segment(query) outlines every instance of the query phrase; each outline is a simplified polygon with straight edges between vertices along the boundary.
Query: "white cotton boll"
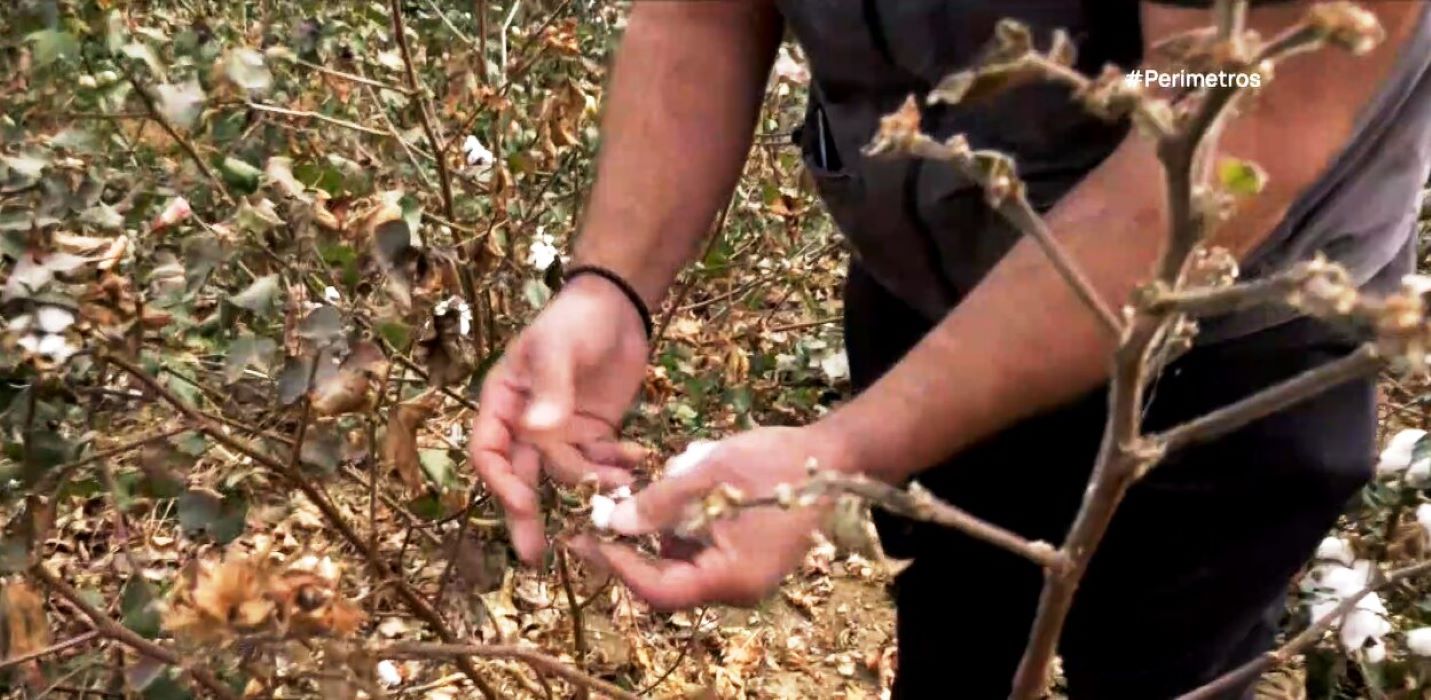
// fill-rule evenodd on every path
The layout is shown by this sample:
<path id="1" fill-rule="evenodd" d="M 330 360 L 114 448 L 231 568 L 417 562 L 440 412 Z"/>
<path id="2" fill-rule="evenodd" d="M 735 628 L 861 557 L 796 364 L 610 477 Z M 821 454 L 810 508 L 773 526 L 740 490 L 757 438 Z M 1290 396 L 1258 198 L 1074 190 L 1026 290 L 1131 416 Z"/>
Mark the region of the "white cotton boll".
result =
<path id="1" fill-rule="evenodd" d="M 829 381 L 836 382 L 849 378 L 849 364 L 847 354 L 843 351 L 827 354 L 818 365 Z"/>
<path id="2" fill-rule="evenodd" d="M 1415 274 L 1410 274 L 1402 277 L 1401 282 L 1404 291 L 1410 294 L 1419 296 L 1424 295 L 1428 292 L 1431 292 L 1431 276 Z"/>
<path id="3" fill-rule="evenodd" d="M 773 74 L 780 80 L 798 84 L 802 84 L 810 80 L 809 69 L 792 55 L 786 45 L 779 48 L 778 55 L 773 67 Z"/>
<path id="4" fill-rule="evenodd" d="M 34 317 L 29 314 L 23 314 L 10 319 L 7 323 L 6 329 L 13 333 L 22 333 L 28 330 L 34 325 L 35 321 Z"/>
<path id="5" fill-rule="evenodd" d="M 1415 446 L 1426 434 L 1426 430 L 1414 429 L 1407 429 L 1399 432 L 1390 439 L 1381 453 L 1377 469 L 1378 473 L 1393 473 L 1400 472 L 1408 468 L 1411 463 Z"/>
<path id="6" fill-rule="evenodd" d="M 1423 458 L 1412 463 L 1405 474 L 1404 479 L 1407 484 L 1417 488 L 1423 488 L 1431 484 L 1431 458 Z"/>
<path id="7" fill-rule="evenodd" d="M 1431 536 L 1431 504 L 1421 504 L 1417 509 L 1415 514 L 1418 522 L 1427 533 Z"/>
<path id="8" fill-rule="evenodd" d="M 1354 651 L 1366 647 L 1369 641 L 1377 641 L 1391 631 L 1391 625 L 1384 617 L 1384 608 L 1375 594 L 1370 594 L 1358 602 L 1357 607 L 1348 614 L 1342 622 L 1339 636 L 1344 649 Z M 1373 599 L 1377 609 L 1363 607 L 1363 604 Z"/>
<path id="9" fill-rule="evenodd" d="M 690 443 L 684 451 L 668 460 L 665 466 L 665 477 L 675 477 L 690 470 L 706 459 L 718 444 L 714 441 L 704 440 L 697 440 Z"/>
<path id="10" fill-rule="evenodd" d="M 35 317 L 39 330 L 44 333 L 54 334 L 62 333 L 75 323 L 75 315 L 68 310 L 57 306 L 43 306 L 36 311 Z"/>
<path id="11" fill-rule="evenodd" d="M 1424 657 L 1431 656 L 1431 627 L 1420 627 L 1406 632 L 1406 645 L 1409 651 L 1415 655 Z"/>
<path id="12" fill-rule="evenodd" d="M 1357 593 L 1367 585 L 1369 569 L 1354 564 L 1354 567 L 1336 566 L 1329 566 L 1323 573 L 1318 583 L 1318 588 L 1329 592 L 1338 599 L 1348 597 Z"/>
<path id="13" fill-rule="evenodd" d="M 468 135 L 463 142 L 463 150 L 465 154 L 468 165 L 473 166 L 487 166 L 493 163 L 495 159 L 494 154 L 478 139 L 476 135 Z"/>
<path id="14" fill-rule="evenodd" d="M 1339 562 L 1346 566 L 1351 566 L 1355 558 L 1351 546 L 1345 539 L 1337 537 L 1326 537 L 1319 545 L 1316 551 L 1315 558 L 1319 560 L 1326 560 Z"/>
<path id="15" fill-rule="evenodd" d="M 596 494 L 591 497 L 590 504 L 591 509 L 590 518 L 593 525 L 599 529 L 605 530 L 610 528 L 612 515 L 616 505 L 616 500 L 604 495 Z"/>
<path id="16" fill-rule="evenodd" d="M 400 685 L 403 680 L 402 676 L 395 664 L 389 660 L 382 660 L 377 665 L 376 669 L 380 683 L 387 687 L 394 687 Z"/>
<path id="17" fill-rule="evenodd" d="M 1384 661 L 1386 657 L 1386 645 L 1379 639 L 1374 639 L 1371 645 L 1365 648 L 1363 652 L 1365 660 L 1369 663 L 1374 664 L 1378 664 Z"/>
<path id="18" fill-rule="evenodd" d="M 470 306 L 463 301 L 459 310 L 459 333 L 464 336 L 471 335 L 473 316 Z"/>
<path id="19" fill-rule="evenodd" d="M 559 253 L 555 245 L 555 239 L 549 234 L 545 233 L 542 227 L 538 227 L 532 241 L 529 245 L 528 263 L 538 270 L 546 270 L 557 258 Z"/>
<path id="20" fill-rule="evenodd" d="M 629 486 L 623 485 L 611 491 L 608 495 L 617 502 L 631 498 L 633 494 Z"/>
<path id="21" fill-rule="evenodd" d="M 1338 606 L 1340 601 L 1332 598 L 1324 597 L 1312 602 L 1309 606 L 1309 613 L 1311 621 L 1315 623 L 1331 615 Z"/>
<path id="22" fill-rule="evenodd" d="M 40 340 L 35 350 L 36 354 L 48 357 L 52 361 L 56 363 L 63 363 L 79 350 L 76 346 L 72 345 L 64 335 L 45 335 Z"/>
<path id="23" fill-rule="evenodd" d="M 337 304 L 341 299 L 340 293 L 334 286 L 327 286 L 324 290 L 323 295 L 326 301 L 327 301 L 331 304 Z"/>

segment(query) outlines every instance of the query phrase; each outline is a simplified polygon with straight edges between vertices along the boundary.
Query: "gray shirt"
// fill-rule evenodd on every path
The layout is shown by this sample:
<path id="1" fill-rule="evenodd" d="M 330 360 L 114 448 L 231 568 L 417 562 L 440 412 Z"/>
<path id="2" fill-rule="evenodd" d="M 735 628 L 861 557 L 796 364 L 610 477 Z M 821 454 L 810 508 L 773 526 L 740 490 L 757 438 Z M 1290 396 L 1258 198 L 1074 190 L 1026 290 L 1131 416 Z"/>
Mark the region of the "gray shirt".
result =
<path id="1" fill-rule="evenodd" d="M 978 187 L 945 163 L 907 158 L 865 158 L 860 151 L 874 133 L 880 116 L 893 110 L 911 93 L 922 94 L 947 74 L 971 65 L 1001 18 L 1012 17 L 1030 25 L 1042 46 L 1056 27 L 1068 30 L 1079 47 L 1077 68 L 1093 76 L 1108 62 L 1130 69 L 1142 60 L 1137 0 L 777 0 L 789 27 L 809 56 L 812 76 L 810 107 L 798 137 L 809 170 L 837 225 L 852 243 L 858 260 L 882 285 L 932 320 L 940 318 L 970 290 L 1022 235 L 986 206 Z M 1320 179 L 1294 201 L 1282 222 L 1243 263 L 1243 278 L 1250 279 L 1321 252 L 1343 265 L 1369 291 L 1387 291 L 1414 268 L 1414 232 L 1420 194 L 1431 172 L 1431 12 L 1425 12 L 1385 85 L 1360 115 L 1352 139 Z M 938 139 L 963 132 L 975 148 L 992 148 L 1014 156 L 1033 205 L 1045 211 L 1112 152 L 1128 131 L 1126 124 L 1108 124 L 1086 113 L 1061 85 L 1041 84 L 1020 87 L 978 104 L 924 108 L 923 129 Z M 1201 342 L 1247 334 L 1291 317 L 1284 313 L 1261 309 L 1205 322 Z"/>

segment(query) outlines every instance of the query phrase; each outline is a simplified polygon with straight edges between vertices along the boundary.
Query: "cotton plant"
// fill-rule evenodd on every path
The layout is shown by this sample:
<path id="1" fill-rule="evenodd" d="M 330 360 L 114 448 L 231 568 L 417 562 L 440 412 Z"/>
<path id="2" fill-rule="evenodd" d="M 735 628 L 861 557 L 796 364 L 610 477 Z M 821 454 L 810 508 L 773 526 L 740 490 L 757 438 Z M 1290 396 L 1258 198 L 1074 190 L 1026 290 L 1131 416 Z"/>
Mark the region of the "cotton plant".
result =
<path id="1" fill-rule="evenodd" d="M 1368 560 L 1355 558 L 1351 544 L 1341 537 L 1327 537 L 1320 544 L 1316 553 L 1316 562 L 1301 582 L 1301 588 L 1307 595 L 1307 605 L 1312 621 L 1320 620 L 1329 616 L 1347 599 L 1357 595 L 1372 581 L 1374 563 Z M 1387 617 L 1387 610 L 1380 596 L 1374 592 L 1361 597 L 1352 609 L 1334 623 L 1340 645 L 1349 654 L 1359 654 L 1369 663 L 1379 663 L 1386 658 L 1385 637 L 1392 632 L 1392 626 Z"/>
<path id="2" fill-rule="evenodd" d="M 1299 583 L 1310 618 L 1314 622 L 1332 616 L 1341 604 L 1378 582 L 1377 564 L 1368 558 L 1358 558 L 1356 548 L 1345 536 L 1333 535 L 1323 539 L 1317 547 L 1313 563 Z M 1427 454 L 1427 430 L 1403 429 L 1388 439 L 1378 457 L 1376 472 L 1386 485 L 1396 490 L 1396 497 L 1401 505 L 1393 508 L 1409 507 L 1414 503 L 1414 537 L 1431 542 L 1431 503 L 1419 503 L 1421 490 L 1431 485 L 1431 455 Z M 1330 624 L 1342 652 L 1367 664 L 1381 664 L 1389 658 L 1387 641 L 1397 631 L 1387 601 L 1380 592 L 1372 591 L 1360 597 L 1352 608 Z M 1401 644 L 1409 658 L 1431 657 L 1431 626 L 1422 626 L 1404 631 Z M 1393 522 L 1399 522 L 1399 510 L 1393 510 Z M 1402 607 L 1391 601 L 1398 610 Z"/>
<path id="3" fill-rule="evenodd" d="M 546 271 L 560 256 L 553 236 L 545 231 L 544 227 L 539 226 L 530 243 L 527 261 L 529 265 L 539 271 Z"/>
<path id="4" fill-rule="evenodd" d="M 1404 429 L 1395 434 L 1387 443 L 1380 455 L 1376 470 L 1379 475 L 1401 475 L 1408 484 L 1419 488 L 1431 484 L 1431 457 L 1422 446 L 1427 435 L 1427 431 L 1420 429 Z"/>

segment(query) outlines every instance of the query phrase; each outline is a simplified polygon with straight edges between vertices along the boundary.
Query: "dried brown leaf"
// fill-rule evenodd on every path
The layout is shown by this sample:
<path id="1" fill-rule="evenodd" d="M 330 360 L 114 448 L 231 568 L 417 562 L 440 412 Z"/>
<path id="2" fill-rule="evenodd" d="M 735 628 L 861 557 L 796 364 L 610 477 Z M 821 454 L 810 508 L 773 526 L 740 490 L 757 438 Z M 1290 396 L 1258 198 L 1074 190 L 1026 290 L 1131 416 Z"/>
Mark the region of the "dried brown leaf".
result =
<path id="1" fill-rule="evenodd" d="M 414 398 L 396 405 L 391 412 L 383 445 L 384 459 L 397 470 L 400 478 L 411 493 L 422 492 L 424 483 L 417 448 L 417 435 L 422 422 L 432 416 L 441 397 L 433 388 Z"/>

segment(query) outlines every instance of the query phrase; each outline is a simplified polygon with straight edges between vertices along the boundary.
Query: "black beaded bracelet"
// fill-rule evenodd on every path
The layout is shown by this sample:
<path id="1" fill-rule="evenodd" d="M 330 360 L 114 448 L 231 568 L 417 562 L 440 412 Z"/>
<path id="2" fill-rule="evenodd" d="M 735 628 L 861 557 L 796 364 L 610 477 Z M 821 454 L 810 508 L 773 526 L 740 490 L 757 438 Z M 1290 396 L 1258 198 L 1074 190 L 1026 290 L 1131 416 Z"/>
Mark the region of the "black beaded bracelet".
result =
<path id="1" fill-rule="evenodd" d="M 644 301 L 634 288 L 623 278 L 615 272 L 603 267 L 592 265 L 580 265 L 565 271 L 564 282 L 568 282 L 574 278 L 583 274 L 593 274 L 608 280 L 618 288 L 626 296 L 640 316 L 647 339 L 650 340 L 653 333 L 653 324 L 651 314 Z"/>

